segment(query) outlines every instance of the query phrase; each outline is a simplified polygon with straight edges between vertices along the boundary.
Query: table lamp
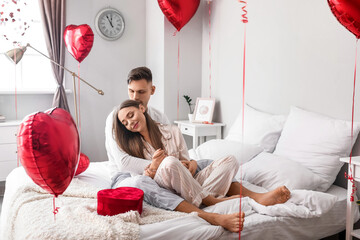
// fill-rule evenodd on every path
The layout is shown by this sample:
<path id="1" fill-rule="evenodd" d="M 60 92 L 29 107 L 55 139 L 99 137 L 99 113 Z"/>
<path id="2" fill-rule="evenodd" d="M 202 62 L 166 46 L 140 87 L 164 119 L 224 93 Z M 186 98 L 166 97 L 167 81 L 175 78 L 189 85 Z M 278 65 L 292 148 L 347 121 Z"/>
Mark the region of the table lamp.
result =
<path id="1" fill-rule="evenodd" d="M 76 120 L 76 124 L 78 125 L 77 107 L 76 90 L 75 77 L 82 81 L 95 90 L 101 95 L 104 95 L 104 92 L 101 90 L 96 88 L 89 83 L 85 80 L 77 75 L 73 72 L 51 59 L 47 56 L 35 48 L 33 47 L 28 43 L 26 46 L 22 46 L 18 48 L 13 49 L 6 52 L 5 54 L 10 60 L 16 64 L 21 60 L 24 54 L 28 47 L 31 48 L 40 54 L 48 59 L 53 63 L 65 70 L 71 74 L 73 78 L 74 96 L 74 104 Z"/>

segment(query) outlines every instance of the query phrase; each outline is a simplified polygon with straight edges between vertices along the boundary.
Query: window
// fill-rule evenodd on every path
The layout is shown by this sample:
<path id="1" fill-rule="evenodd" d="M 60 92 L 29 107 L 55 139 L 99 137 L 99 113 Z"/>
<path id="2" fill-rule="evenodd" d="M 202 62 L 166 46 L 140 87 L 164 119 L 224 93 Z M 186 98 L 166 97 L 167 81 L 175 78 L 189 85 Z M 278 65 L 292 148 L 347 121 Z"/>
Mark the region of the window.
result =
<path id="1" fill-rule="evenodd" d="M 4 54 L 0 54 L 0 92 L 10 92 L 14 91 L 16 86 L 17 91 L 21 92 L 23 91 L 38 92 L 36 91 L 42 92 L 55 91 L 57 84 L 52 71 L 51 65 L 49 60 L 30 48 L 28 48 L 20 62 L 16 65 L 10 61 Z M 41 52 L 48 56 L 48 54 L 43 32 L 40 11 L 37 1 L 32 1 L 28 1 L 26 6 L 21 5 L 22 8 L 27 8 L 21 12 L 21 18 L 31 19 L 30 27 L 21 39 L 21 45 L 25 45 L 29 43 Z M 6 40 L 2 35 L 5 34 L 1 31 L 11 31 L 8 26 L 5 28 L 0 25 L 0 53 L 4 53 L 14 48 L 15 48 L 10 40 Z M 19 1 L 18 4 L 25 2 L 23 1 Z M 12 4 L 10 0 L 8 5 Z"/>

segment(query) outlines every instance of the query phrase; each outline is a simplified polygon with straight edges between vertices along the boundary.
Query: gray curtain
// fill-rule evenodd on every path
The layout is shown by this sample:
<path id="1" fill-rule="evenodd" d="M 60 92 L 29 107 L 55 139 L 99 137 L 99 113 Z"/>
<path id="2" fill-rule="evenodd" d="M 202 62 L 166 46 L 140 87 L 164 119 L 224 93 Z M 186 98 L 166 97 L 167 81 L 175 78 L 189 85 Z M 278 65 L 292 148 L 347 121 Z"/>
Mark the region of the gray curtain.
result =
<path id="1" fill-rule="evenodd" d="M 43 25 L 45 38 L 49 55 L 50 58 L 64 67 L 65 57 L 65 47 L 63 39 L 63 34 L 65 27 L 65 8 L 66 0 L 39 0 L 39 5 L 42 18 Z M 58 86 L 54 95 L 52 106 L 57 107 L 63 108 L 69 112 L 69 108 L 64 87 L 63 88 L 64 74 L 64 70 L 58 66 L 52 63 L 52 67 L 55 78 L 58 84 Z"/>

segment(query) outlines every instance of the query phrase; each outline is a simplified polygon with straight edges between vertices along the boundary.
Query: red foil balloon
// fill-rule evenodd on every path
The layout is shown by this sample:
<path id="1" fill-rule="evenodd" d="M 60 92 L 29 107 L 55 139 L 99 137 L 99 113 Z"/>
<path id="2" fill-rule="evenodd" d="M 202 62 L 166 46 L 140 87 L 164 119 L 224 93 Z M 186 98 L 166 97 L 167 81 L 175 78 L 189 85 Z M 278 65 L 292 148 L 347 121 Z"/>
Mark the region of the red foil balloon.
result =
<path id="1" fill-rule="evenodd" d="M 75 25 L 70 25 L 65 28 L 64 35 L 63 35 L 66 47 L 70 54 L 80 63 L 86 58 L 91 50 L 92 46 L 93 46 L 94 36 L 93 32 L 89 25 L 85 24 L 77 26 Z"/>
<path id="2" fill-rule="evenodd" d="M 358 0 L 328 0 L 328 3 L 332 12 L 339 22 L 346 28 L 355 35 L 358 40 L 360 37 L 360 1 Z"/>
<path id="3" fill-rule="evenodd" d="M 80 149 L 79 135 L 74 121 L 68 112 L 60 108 L 54 108 L 44 112 L 38 112 L 26 117 L 20 125 L 17 139 L 18 145 L 18 152 L 21 163 L 32 180 L 38 185 L 48 192 L 56 197 L 64 192 L 70 183 L 74 175 L 76 167 L 78 162 Z"/>
<path id="4" fill-rule="evenodd" d="M 80 156 L 78 165 L 76 170 L 75 175 L 76 176 L 80 174 L 86 170 L 89 166 L 90 162 L 89 157 L 82 153 L 80 153 Z"/>
<path id="5" fill-rule="evenodd" d="M 159 4 L 161 10 L 165 16 L 172 24 L 179 32 L 185 24 L 186 25 L 196 12 L 200 2 L 200 0 L 158 0 L 158 4 Z"/>

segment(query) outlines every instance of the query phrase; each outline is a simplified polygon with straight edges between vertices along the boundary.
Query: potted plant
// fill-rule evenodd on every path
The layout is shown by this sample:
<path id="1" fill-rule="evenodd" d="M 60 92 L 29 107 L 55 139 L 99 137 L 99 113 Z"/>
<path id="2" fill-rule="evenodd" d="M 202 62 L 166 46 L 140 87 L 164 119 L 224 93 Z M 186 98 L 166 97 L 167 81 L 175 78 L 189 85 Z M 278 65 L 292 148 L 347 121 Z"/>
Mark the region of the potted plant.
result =
<path id="1" fill-rule="evenodd" d="M 187 95 L 183 95 L 183 96 L 187 103 L 189 107 L 190 113 L 188 115 L 189 121 L 192 122 L 193 118 L 193 113 L 192 104 L 193 106 L 192 99 Z"/>

